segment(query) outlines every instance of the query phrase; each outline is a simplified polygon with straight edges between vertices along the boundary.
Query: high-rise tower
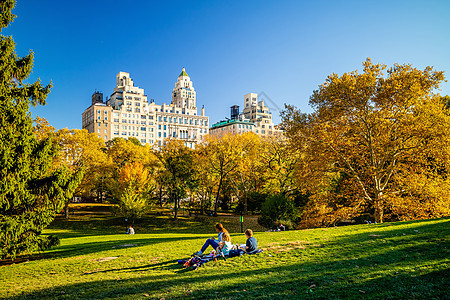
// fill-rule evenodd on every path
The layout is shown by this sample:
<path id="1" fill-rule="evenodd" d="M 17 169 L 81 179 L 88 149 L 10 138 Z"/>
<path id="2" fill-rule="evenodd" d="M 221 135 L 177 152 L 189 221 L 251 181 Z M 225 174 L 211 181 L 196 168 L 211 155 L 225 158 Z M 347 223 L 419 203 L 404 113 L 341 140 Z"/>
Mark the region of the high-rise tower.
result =
<path id="1" fill-rule="evenodd" d="M 189 77 L 184 68 L 183 67 L 182 71 L 178 77 L 173 90 L 172 95 L 172 101 L 171 103 L 177 107 L 183 108 L 194 109 L 196 108 L 196 93 L 193 86 L 192 82 Z"/>

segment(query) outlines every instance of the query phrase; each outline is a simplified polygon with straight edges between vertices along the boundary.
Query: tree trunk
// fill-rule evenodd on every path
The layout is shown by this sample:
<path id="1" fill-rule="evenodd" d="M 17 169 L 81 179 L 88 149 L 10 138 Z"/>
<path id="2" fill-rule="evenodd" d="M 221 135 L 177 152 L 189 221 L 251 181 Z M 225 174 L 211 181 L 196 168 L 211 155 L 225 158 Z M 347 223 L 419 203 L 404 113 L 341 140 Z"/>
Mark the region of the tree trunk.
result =
<path id="1" fill-rule="evenodd" d="M 223 178 L 222 176 L 220 177 L 219 186 L 217 191 L 217 195 L 215 200 L 214 215 L 217 216 L 218 204 L 220 192 L 222 184 L 222 180 Z"/>
<path id="2" fill-rule="evenodd" d="M 382 204 L 380 200 L 377 200 L 375 203 L 375 209 L 374 218 L 376 223 L 383 223 L 384 211 L 383 205 Z"/>
<path id="3" fill-rule="evenodd" d="M 163 195 L 162 187 L 160 187 L 159 190 L 159 204 L 162 209 L 163 204 L 162 201 L 162 193 Z"/>
<path id="4" fill-rule="evenodd" d="M 203 215 L 204 213 L 204 207 L 205 197 L 205 193 L 203 193 L 201 197 L 201 201 L 200 205 L 201 203 L 200 210 L 200 214 Z"/>
<path id="5" fill-rule="evenodd" d="M 64 207 L 65 217 L 67 219 L 69 219 L 69 201 L 67 201 Z"/>
<path id="6" fill-rule="evenodd" d="M 243 212 L 246 216 L 248 213 L 248 196 L 246 195 L 244 195 L 244 212 Z"/>
<path id="7" fill-rule="evenodd" d="M 179 200 L 177 199 L 175 199 L 174 202 L 174 220 L 177 220 L 178 208 L 178 204 Z"/>

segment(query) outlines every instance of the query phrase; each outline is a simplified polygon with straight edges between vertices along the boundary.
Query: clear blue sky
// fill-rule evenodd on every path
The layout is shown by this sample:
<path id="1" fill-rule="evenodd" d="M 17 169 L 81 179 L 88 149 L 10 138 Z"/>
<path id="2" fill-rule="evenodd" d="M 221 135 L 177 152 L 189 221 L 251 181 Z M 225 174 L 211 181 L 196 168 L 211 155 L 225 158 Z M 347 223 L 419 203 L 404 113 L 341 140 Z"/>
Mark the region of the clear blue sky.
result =
<path id="1" fill-rule="evenodd" d="M 43 83 L 53 80 L 54 86 L 45 106 L 32 110 L 32 114 L 47 118 L 55 128 L 81 128 L 81 114 L 90 104 L 92 92 L 99 90 L 110 96 L 115 84 L 115 76 L 120 71 L 129 72 L 136 85 L 145 89 L 149 99 L 154 98 L 158 104 L 170 103 L 172 89 L 182 67 L 186 68 L 197 92 L 197 107 L 204 105 L 211 124 L 229 115 L 229 107 L 234 104 L 242 105 L 243 95 L 249 92 L 265 92 L 275 104 L 268 104 L 274 111 L 274 120 L 279 121 L 277 107 L 282 108 L 284 103 L 292 104 L 307 112 L 311 111 L 307 103 L 313 90 L 332 72 L 339 74 L 361 68 L 361 64 L 368 57 L 383 64 L 410 63 L 421 69 L 429 65 L 450 75 L 450 1 L 212 1 L 51 1 L 19 0 L 14 11 L 18 18 L 1 34 L 12 35 L 16 43 L 18 55 L 25 56 L 31 48 L 35 53 L 35 63 L 30 82 L 40 77 Z M 450 83 L 444 83 L 440 94 L 450 94 Z"/>

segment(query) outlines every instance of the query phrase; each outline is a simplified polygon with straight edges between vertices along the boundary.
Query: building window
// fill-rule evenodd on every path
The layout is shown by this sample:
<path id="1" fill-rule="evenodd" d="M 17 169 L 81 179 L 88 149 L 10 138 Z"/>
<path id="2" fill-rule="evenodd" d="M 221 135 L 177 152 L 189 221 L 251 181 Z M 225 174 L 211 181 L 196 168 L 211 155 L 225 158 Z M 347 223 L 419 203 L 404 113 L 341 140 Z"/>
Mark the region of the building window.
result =
<path id="1" fill-rule="evenodd" d="M 166 125 L 163 126 L 164 130 L 166 130 Z"/>
<path id="2" fill-rule="evenodd" d="M 158 132 L 158 137 L 161 137 L 161 132 Z"/>
<path id="3" fill-rule="evenodd" d="M 161 130 L 161 125 L 158 125 L 158 129 Z"/>

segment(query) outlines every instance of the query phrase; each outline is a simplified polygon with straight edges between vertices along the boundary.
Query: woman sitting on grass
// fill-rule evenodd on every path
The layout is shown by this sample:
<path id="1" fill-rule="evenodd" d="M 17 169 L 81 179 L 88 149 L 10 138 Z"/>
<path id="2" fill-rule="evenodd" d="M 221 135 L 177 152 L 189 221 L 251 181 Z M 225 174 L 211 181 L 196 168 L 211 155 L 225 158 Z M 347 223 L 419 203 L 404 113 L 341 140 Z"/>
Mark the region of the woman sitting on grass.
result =
<path id="1" fill-rule="evenodd" d="M 223 241 L 219 242 L 219 247 L 224 255 L 228 255 L 232 247 L 231 241 L 231 237 L 228 231 L 224 231 L 222 235 L 222 240 Z"/>
<path id="2" fill-rule="evenodd" d="M 195 253 L 197 255 L 202 255 L 206 249 L 210 246 L 214 249 L 216 249 L 219 247 L 219 243 L 223 241 L 223 236 L 225 233 L 229 236 L 228 237 L 230 236 L 228 232 L 223 226 L 221 223 L 217 223 L 219 224 L 216 224 L 215 228 L 218 233 L 218 237 L 217 242 L 213 236 L 211 239 L 207 239 L 201 250 Z M 229 242 L 231 248 L 231 237 Z"/>

